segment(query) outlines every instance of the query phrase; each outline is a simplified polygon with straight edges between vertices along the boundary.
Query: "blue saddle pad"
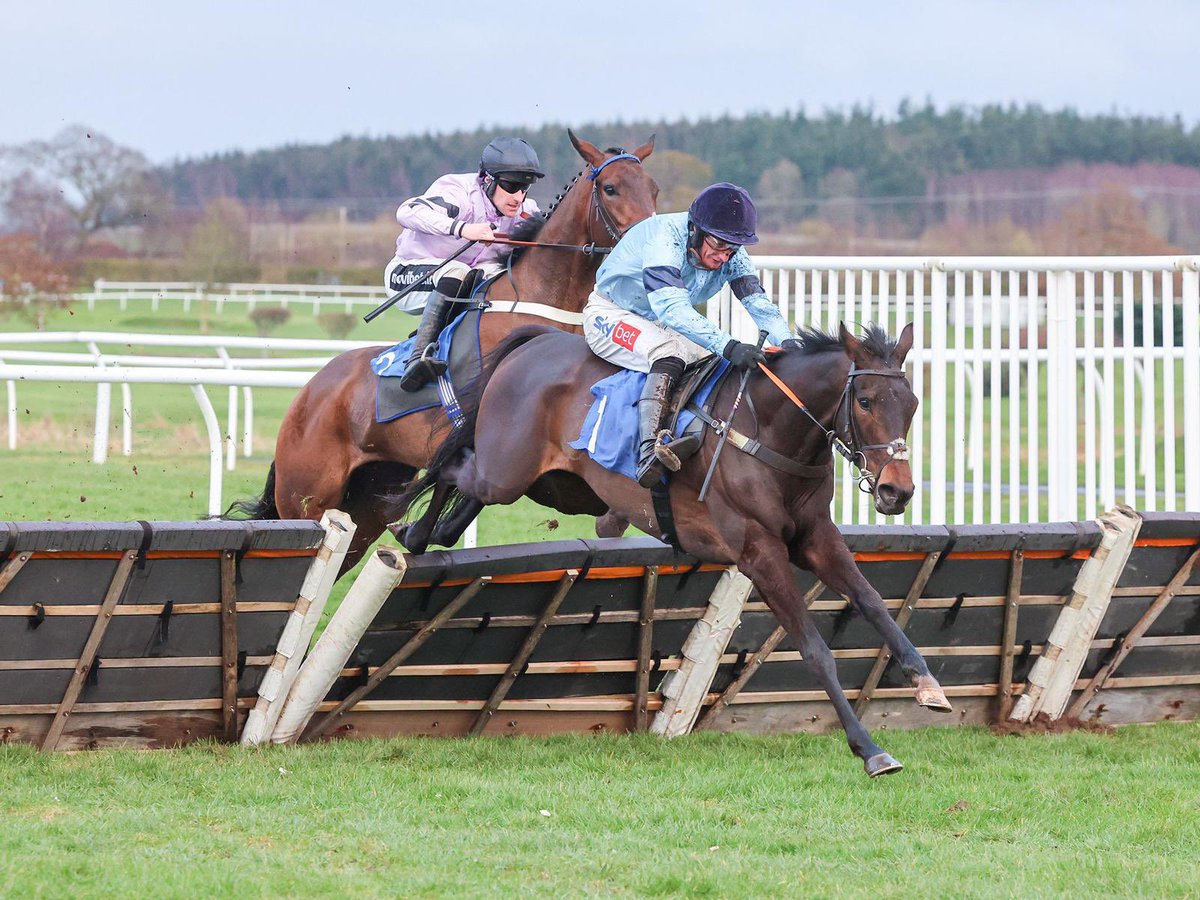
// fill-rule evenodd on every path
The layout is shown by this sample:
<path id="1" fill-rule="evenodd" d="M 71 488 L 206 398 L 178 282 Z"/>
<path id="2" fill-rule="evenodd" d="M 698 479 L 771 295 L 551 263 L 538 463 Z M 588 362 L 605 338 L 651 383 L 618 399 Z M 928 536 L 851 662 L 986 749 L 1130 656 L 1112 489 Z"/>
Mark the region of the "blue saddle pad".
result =
<path id="1" fill-rule="evenodd" d="M 374 357 L 370 365 L 377 378 L 376 409 L 376 422 L 388 422 L 425 409 L 446 405 L 440 383 L 436 380 L 414 393 L 400 390 L 399 379 L 404 373 L 405 365 L 413 345 L 413 337 Z M 440 333 L 435 354 L 436 358 L 449 361 L 449 376 L 454 392 L 460 395 L 480 374 L 481 349 L 479 339 L 480 309 L 472 308 L 459 315 Z"/>
<path id="2" fill-rule="evenodd" d="M 595 383 L 591 390 L 593 400 L 581 429 L 579 438 L 569 444 L 572 448 L 586 450 L 590 458 L 608 470 L 633 478 L 637 469 L 639 442 L 637 405 L 646 377 L 644 373 L 622 370 Z M 729 367 L 729 362 L 723 361 L 693 394 L 688 404 L 702 407 Z M 676 437 L 680 436 L 696 416 L 685 407 L 678 416 L 673 432 Z"/>

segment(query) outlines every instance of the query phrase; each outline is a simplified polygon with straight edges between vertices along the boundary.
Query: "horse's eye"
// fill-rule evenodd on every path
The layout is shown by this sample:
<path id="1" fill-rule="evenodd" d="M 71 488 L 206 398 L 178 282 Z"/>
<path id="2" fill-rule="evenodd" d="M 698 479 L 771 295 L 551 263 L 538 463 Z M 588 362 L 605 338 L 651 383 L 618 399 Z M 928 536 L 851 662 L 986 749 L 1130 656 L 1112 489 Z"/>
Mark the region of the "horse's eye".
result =
<path id="1" fill-rule="evenodd" d="M 605 185 L 604 190 L 605 194 L 611 196 L 615 196 L 617 192 L 614 186 L 610 185 Z"/>
<path id="2" fill-rule="evenodd" d="M 870 400 L 864 397 L 862 398 L 858 398 L 858 403 L 860 407 L 864 410 L 869 410 L 871 405 Z"/>

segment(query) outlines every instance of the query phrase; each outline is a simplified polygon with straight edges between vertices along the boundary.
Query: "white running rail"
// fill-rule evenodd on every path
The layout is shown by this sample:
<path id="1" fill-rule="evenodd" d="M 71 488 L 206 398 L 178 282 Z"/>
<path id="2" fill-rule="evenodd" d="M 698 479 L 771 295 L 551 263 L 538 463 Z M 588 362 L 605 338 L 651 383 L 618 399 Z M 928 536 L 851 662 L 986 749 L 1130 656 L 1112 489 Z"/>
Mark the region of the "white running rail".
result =
<path id="1" fill-rule="evenodd" d="M 839 323 L 878 323 L 895 336 L 907 321 L 914 324 L 915 342 L 906 367 L 921 403 L 909 438 L 918 489 L 906 518 L 913 523 L 985 523 L 1077 520 L 1122 502 L 1143 510 L 1200 510 L 1200 257 L 1086 257 L 852 258 L 755 256 L 764 287 L 792 323 L 836 331 Z M 843 523 L 881 521 L 844 471 L 834 506 L 836 520 Z M 709 316 L 748 341 L 755 326 L 727 292 L 710 303 Z"/>

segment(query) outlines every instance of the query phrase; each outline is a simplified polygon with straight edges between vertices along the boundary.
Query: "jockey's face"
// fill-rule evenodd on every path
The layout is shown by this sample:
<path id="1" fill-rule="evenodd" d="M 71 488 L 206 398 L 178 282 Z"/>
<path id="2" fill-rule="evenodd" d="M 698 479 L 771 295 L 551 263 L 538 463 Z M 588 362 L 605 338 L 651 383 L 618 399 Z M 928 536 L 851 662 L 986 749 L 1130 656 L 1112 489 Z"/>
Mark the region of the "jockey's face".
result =
<path id="1" fill-rule="evenodd" d="M 514 217 L 519 214 L 524 200 L 527 196 L 528 186 L 503 179 L 496 179 L 492 200 L 497 209 L 505 216 Z"/>
<path id="2" fill-rule="evenodd" d="M 709 270 L 715 270 L 720 268 L 739 250 L 738 246 L 716 239 L 709 235 L 705 235 L 701 241 L 697 250 L 695 263 L 698 268 Z"/>

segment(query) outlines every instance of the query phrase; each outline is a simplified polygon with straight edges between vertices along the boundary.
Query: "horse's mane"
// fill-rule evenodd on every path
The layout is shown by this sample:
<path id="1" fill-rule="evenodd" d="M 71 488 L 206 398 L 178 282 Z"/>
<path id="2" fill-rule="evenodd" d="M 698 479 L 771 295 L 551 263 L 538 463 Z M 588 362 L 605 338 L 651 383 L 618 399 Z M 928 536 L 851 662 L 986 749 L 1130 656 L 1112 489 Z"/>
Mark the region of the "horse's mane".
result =
<path id="1" fill-rule="evenodd" d="M 565 195 L 589 169 L 585 168 L 576 174 L 562 189 L 547 210 L 522 221 L 514 230 L 511 235 L 512 240 L 535 241 L 537 236 L 558 207 Z M 499 261 L 503 264 L 507 264 L 510 258 L 513 265 L 520 259 L 523 252 L 529 248 L 516 247 L 508 253 L 501 256 Z M 609 147 L 605 149 L 606 158 L 626 153 L 625 147 Z"/>
<path id="2" fill-rule="evenodd" d="M 549 213 L 539 212 L 518 223 L 511 233 L 509 238 L 520 241 L 535 241 L 537 236 L 543 228 L 549 217 Z M 500 262 L 505 265 L 510 257 L 513 265 L 520 259 L 523 252 L 531 248 L 519 247 L 513 247 L 509 253 L 501 255 Z"/>
<path id="3" fill-rule="evenodd" d="M 805 355 L 813 355 L 832 351 L 842 352 L 843 348 L 839 336 L 814 328 L 802 328 L 796 337 L 800 345 L 798 352 Z M 897 345 L 897 341 L 889 336 L 880 326 L 872 323 L 865 326 L 861 338 L 863 347 L 866 351 L 885 361 L 889 361 Z"/>

